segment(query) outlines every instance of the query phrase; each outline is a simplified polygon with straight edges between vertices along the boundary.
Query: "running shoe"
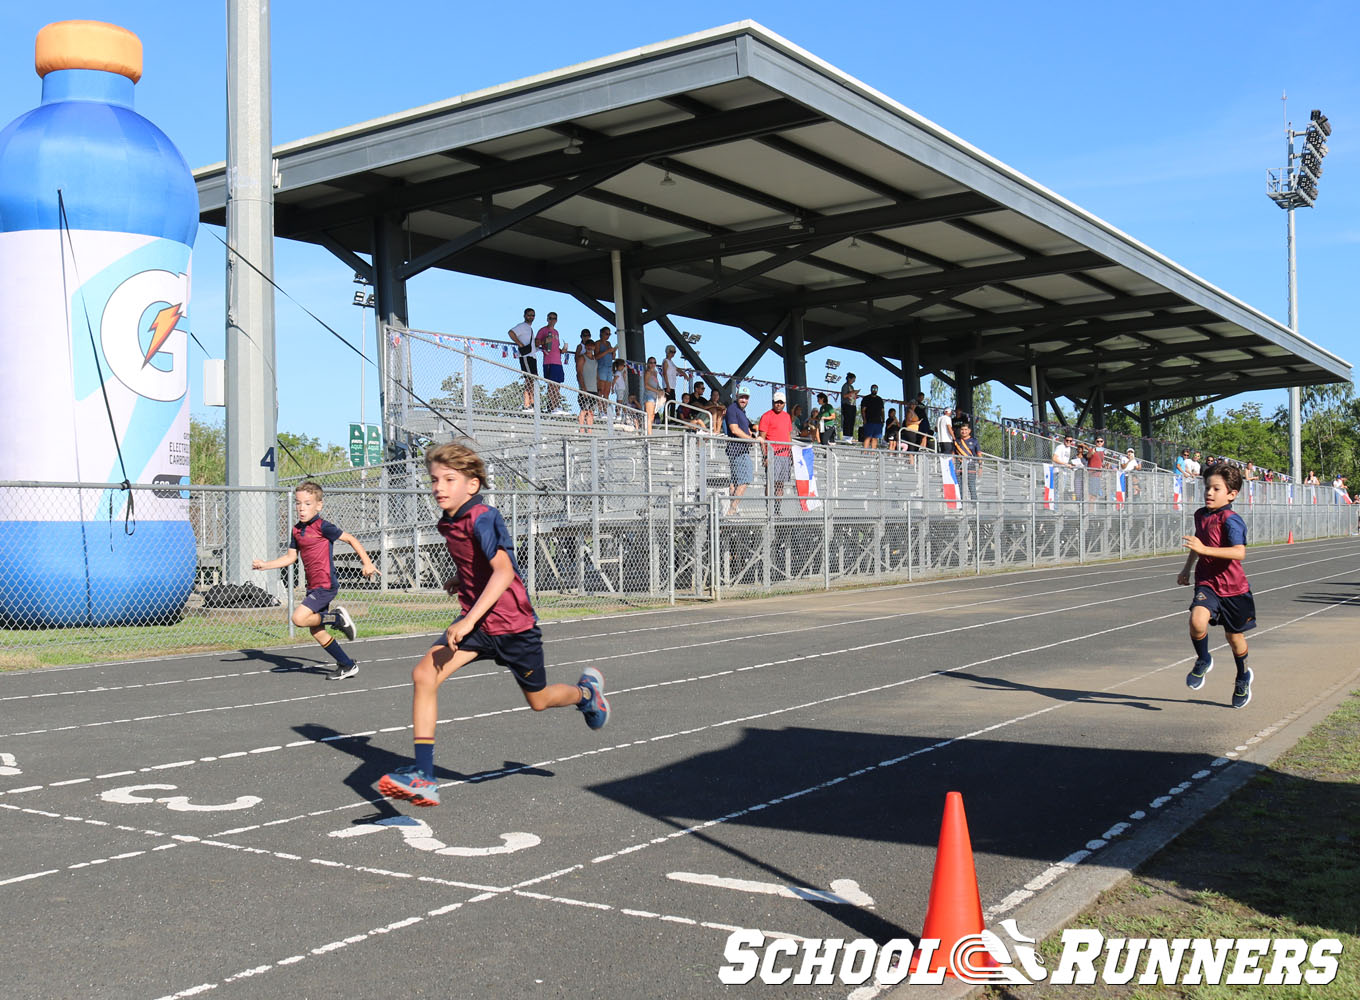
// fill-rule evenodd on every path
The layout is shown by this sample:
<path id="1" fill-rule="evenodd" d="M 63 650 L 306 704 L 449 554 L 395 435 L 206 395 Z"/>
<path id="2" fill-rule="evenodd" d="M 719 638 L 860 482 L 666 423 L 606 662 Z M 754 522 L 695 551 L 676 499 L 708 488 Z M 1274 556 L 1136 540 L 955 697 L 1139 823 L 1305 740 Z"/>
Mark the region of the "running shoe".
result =
<path id="1" fill-rule="evenodd" d="M 427 777 L 414 765 L 408 765 L 384 776 L 378 782 L 377 789 L 384 796 L 400 800 L 409 800 L 413 805 L 424 807 L 439 805 L 440 799 L 438 782 Z"/>
<path id="2" fill-rule="evenodd" d="M 334 627 L 347 639 L 352 641 L 356 638 L 357 632 L 354 621 L 347 610 L 343 607 L 335 606 L 334 611 L 338 618 L 337 624 Z"/>
<path id="3" fill-rule="evenodd" d="M 1203 687 L 1207 673 L 1213 668 L 1214 662 L 1211 654 L 1207 659 L 1197 659 L 1194 665 L 1186 677 L 1186 686 L 1192 690 L 1197 690 Z"/>
<path id="4" fill-rule="evenodd" d="M 352 662 L 348 665 L 343 665 L 337 664 L 333 671 L 328 675 L 327 679 L 333 681 L 343 680 L 354 676 L 358 673 L 359 667 L 358 662 Z"/>
<path id="5" fill-rule="evenodd" d="M 588 693 L 588 697 L 577 705 L 578 710 L 582 712 L 589 728 L 593 730 L 601 729 L 608 721 L 610 713 L 609 703 L 604 695 L 603 678 L 599 671 L 592 667 L 585 670 L 578 681 L 578 686 Z"/>
<path id="6" fill-rule="evenodd" d="M 1243 708 L 1251 701 L 1253 676 L 1252 670 L 1248 668 L 1242 676 L 1237 678 L 1230 705 L 1235 709 Z"/>

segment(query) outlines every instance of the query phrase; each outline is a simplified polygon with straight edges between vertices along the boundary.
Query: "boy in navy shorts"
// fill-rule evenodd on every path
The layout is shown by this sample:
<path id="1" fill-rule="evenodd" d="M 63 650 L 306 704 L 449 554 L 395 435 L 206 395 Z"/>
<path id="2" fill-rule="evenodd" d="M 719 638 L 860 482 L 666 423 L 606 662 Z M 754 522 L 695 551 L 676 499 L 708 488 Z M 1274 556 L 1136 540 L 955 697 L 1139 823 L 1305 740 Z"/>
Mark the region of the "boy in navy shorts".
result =
<path id="1" fill-rule="evenodd" d="M 472 449 L 449 442 L 425 453 L 435 501 L 444 513 L 437 525 L 454 563 L 457 576 L 445 582 L 446 592 L 457 595 L 462 613 L 413 669 L 413 726 L 415 763 L 383 776 L 377 790 L 389 798 L 409 800 L 418 807 L 439 805 L 439 782 L 435 779 L 433 758 L 438 686 L 458 669 L 477 659 L 491 659 L 509 669 L 530 707 L 536 712 L 555 707 L 578 707 L 592 731 L 606 725 L 610 711 L 599 670 L 588 668 L 575 684 L 546 683 L 541 633 L 514 555 L 513 541 L 499 511 L 483 502 L 479 492 L 487 480 L 484 463 Z"/>
<path id="2" fill-rule="evenodd" d="M 352 641 L 356 635 L 355 625 L 347 610 L 339 606 L 329 609 L 338 591 L 338 582 L 333 559 L 333 545 L 337 540 L 349 544 L 360 557 L 363 577 L 368 578 L 379 573 L 363 546 L 355 537 L 319 517 L 325 499 L 321 484 L 309 481 L 298 486 L 295 492 L 295 510 L 298 520 L 292 530 L 287 554 L 271 561 L 253 560 L 253 570 L 269 570 L 290 566 L 301 556 L 308 593 L 293 613 L 292 621 L 296 626 L 308 628 L 314 639 L 336 660 L 336 667 L 328 679 L 337 680 L 355 676 L 359 666 L 328 632 L 327 628 L 335 628 Z"/>
<path id="3" fill-rule="evenodd" d="M 1237 674 L 1231 702 L 1232 708 L 1243 708 L 1251 701 L 1253 673 L 1246 664 L 1248 653 L 1245 632 L 1257 626 L 1254 599 L 1242 565 L 1247 543 L 1246 525 L 1230 506 L 1242 488 L 1242 473 L 1237 467 L 1223 463 L 1210 465 L 1204 472 L 1204 506 L 1195 512 L 1195 534 L 1183 536 L 1184 546 L 1192 551 L 1176 582 L 1182 586 L 1190 583 L 1190 571 L 1194 567 L 1194 596 L 1190 606 L 1189 633 L 1198 659 L 1185 679 L 1189 689 L 1200 690 L 1213 663 L 1207 636 L 1209 627 L 1221 624 L 1235 661 Z"/>

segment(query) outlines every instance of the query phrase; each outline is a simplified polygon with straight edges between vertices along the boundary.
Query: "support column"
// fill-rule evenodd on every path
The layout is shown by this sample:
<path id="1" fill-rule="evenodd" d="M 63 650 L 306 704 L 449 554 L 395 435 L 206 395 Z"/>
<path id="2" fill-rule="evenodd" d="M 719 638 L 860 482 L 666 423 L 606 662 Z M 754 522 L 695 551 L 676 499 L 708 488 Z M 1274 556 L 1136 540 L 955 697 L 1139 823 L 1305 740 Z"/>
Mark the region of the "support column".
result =
<path id="1" fill-rule="evenodd" d="M 409 449 L 408 420 L 411 398 L 407 390 L 411 388 L 410 351 L 408 338 L 400 336 L 400 344 L 393 344 L 393 329 L 404 330 L 408 325 L 408 307 L 405 280 L 398 275 L 405 255 L 403 217 L 397 214 L 387 214 L 374 219 L 373 264 L 376 309 L 380 400 L 384 440 L 389 458 L 401 457 Z"/>
<path id="2" fill-rule="evenodd" d="M 908 331 L 904 336 L 901 358 L 902 364 L 902 376 L 903 400 L 909 403 L 914 402 L 921 391 L 921 377 L 919 351 L 919 338 L 916 324 L 912 324 Z"/>
<path id="3" fill-rule="evenodd" d="M 1094 390 L 1091 405 L 1091 423 L 1094 430 L 1105 431 L 1106 409 L 1104 388 Z"/>
<path id="4" fill-rule="evenodd" d="M 230 494 L 223 572 L 228 583 L 266 582 L 250 568 L 258 537 L 275 538 L 280 528 L 275 490 L 277 483 L 277 387 L 275 377 L 274 295 L 268 279 L 273 275 L 273 173 L 270 90 L 270 24 L 268 4 L 261 0 L 231 0 L 227 6 L 228 67 L 227 179 L 226 224 L 228 252 L 226 259 L 226 484 L 260 491 Z"/>
<path id="5" fill-rule="evenodd" d="M 1031 363 L 1030 368 L 1031 402 L 1033 423 L 1039 424 L 1043 422 L 1045 407 L 1041 377 L 1038 366 Z"/>
<path id="6" fill-rule="evenodd" d="M 645 367 L 647 355 L 642 317 L 644 305 L 641 293 L 641 276 L 639 272 L 625 270 L 622 283 L 623 299 L 623 327 L 618 338 L 619 345 L 624 348 L 622 358 L 630 364 L 628 379 L 630 391 L 641 402 L 643 398 L 642 377 L 640 373 Z M 634 364 L 638 367 L 636 373 L 631 369 Z"/>
<path id="7" fill-rule="evenodd" d="M 1152 446 L 1151 442 L 1152 432 L 1152 412 L 1150 400 L 1141 400 L 1139 404 L 1139 413 L 1140 431 L 1143 441 L 1140 451 L 1140 460 L 1145 461 L 1152 461 Z"/>
<path id="8" fill-rule="evenodd" d="M 790 312 L 789 319 L 783 338 L 784 358 L 784 377 L 787 385 L 801 387 L 787 389 L 788 400 L 786 408 L 791 415 L 794 405 L 802 405 L 805 419 L 809 414 L 811 404 L 808 391 L 804 388 L 807 384 L 807 372 L 804 335 L 803 310 L 795 309 Z"/>
<path id="9" fill-rule="evenodd" d="M 958 361 L 955 373 L 956 381 L 956 409 L 966 415 L 967 419 L 972 421 L 975 415 L 973 409 L 974 387 L 973 364 L 971 360 Z"/>

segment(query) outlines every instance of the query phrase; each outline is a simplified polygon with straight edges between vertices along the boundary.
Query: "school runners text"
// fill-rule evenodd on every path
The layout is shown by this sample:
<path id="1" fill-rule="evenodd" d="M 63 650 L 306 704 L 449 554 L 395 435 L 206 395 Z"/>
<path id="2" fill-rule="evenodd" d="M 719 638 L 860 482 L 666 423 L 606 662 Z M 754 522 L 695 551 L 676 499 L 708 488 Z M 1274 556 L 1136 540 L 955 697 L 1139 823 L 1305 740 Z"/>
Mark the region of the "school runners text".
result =
<path id="1" fill-rule="evenodd" d="M 1338 971 L 1341 942 L 1334 938 L 1316 940 L 1248 938 L 1158 939 L 1107 937 L 1095 929 L 1067 929 L 1062 932 L 1062 952 L 1050 971 L 1033 948 L 1036 942 L 1019 931 L 1012 919 L 1001 923 L 1011 941 L 1011 947 L 992 931 L 964 937 L 939 959 L 940 941 L 894 939 L 880 946 L 872 940 L 768 938 L 753 928 L 734 932 L 727 939 L 718 978 L 726 985 L 745 985 L 756 979 L 769 985 L 865 985 L 936 985 L 944 982 L 948 966 L 962 983 L 1031 985 L 1045 980 L 1058 985 L 1137 984 L 1287 985 L 1332 983 Z"/>

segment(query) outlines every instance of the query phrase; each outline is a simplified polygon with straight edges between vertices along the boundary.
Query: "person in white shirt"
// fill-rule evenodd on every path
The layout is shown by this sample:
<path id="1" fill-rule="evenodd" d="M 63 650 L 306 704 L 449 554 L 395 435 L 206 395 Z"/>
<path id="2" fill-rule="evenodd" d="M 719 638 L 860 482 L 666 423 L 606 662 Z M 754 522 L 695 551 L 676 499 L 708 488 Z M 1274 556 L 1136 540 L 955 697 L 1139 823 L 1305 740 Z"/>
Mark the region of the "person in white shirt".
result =
<path id="1" fill-rule="evenodd" d="M 938 451 L 942 454 L 954 454 L 953 412 L 951 408 L 945 408 L 941 413 L 938 419 L 936 428 Z"/>
<path id="2" fill-rule="evenodd" d="M 523 406 L 525 411 L 533 410 L 532 378 L 538 374 L 537 361 L 533 355 L 534 345 L 534 335 L 533 323 L 536 313 L 532 308 L 526 308 L 523 313 L 524 321 L 510 328 L 508 334 L 516 346 L 518 355 L 520 369 L 525 373 Z"/>
<path id="3" fill-rule="evenodd" d="M 1140 487 L 1136 483 L 1132 473 L 1140 468 L 1140 463 L 1136 456 L 1134 448 L 1130 447 L 1126 451 L 1120 465 L 1120 470 L 1127 473 L 1127 496 L 1131 499 L 1135 493 L 1140 492 Z"/>
<path id="4" fill-rule="evenodd" d="M 1060 479 L 1059 493 L 1070 500 L 1073 494 L 1072 449 L 1075 442 L 1073 437 L 1067 436 L 1053 447 L 1052 462 L 1058 468 Z"/>
<path id="5" fill-rule="evenodd" d="M 680 370 L 674 359 L 676 354 L 676 347 L 672 345 L 665 348 L 665 356 L 660 369 L 661 381 L 667 401 L 675 401 L 677 397 L 677 391 L 679 382 Z"/>

